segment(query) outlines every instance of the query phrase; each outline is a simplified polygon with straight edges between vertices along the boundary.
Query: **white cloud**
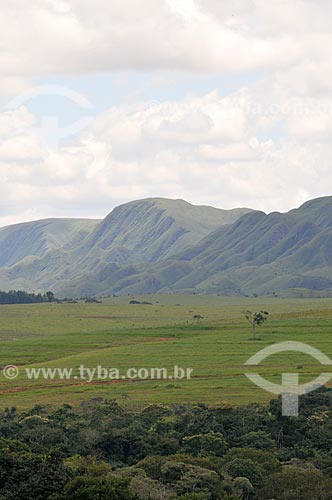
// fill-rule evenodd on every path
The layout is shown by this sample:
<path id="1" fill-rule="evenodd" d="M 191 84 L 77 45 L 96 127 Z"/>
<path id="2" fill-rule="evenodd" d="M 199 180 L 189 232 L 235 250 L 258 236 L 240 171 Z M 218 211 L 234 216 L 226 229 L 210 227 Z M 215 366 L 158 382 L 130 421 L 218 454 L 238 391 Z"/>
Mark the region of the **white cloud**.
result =
<path id="1" fill-rule="evenodd" d="M 312 132 L 305 138 L 303 132 L 303 116 L 296 122 L 296 113 L 292 114 L 293 106 L 280 102 L 280 109 L 289 109 L 289 115 L 277 114 L 273 119 L 287 122 L 288 136 L 272 136 L 269 121 L 264 129 L 264 120 L 258 125 L 252 114 L 253 103 L 264 110 L 265 101 L 260 102 L 255 89 L 246 88 L 223 98 L 216 91 L 176 102 L 169 101 L 136 109 L 124 106 L 115 106 L 96 119 L 95 123 L 72 145 L 64 145 L 57 151 L 46 150 L 30 130 L 22 134 L 22 123 L 36 124 L 33 116 L 22 109 L 0 115 L 0 123 L 17 124 L 17 135 L 13 128 L 0 147 L 0 176 L 7 189 L 2 196 L 2 203 L 21 208 L 21 212 L 26 214 L 30 206 L 39 206 L 38 216 L 53 215 L 103 216 L 114 206 L 131 199 L 153 196 L 181 197 L 193 202 L 224 207 L 247 206 L 269 210 L 286 210 L 303 201 L 304 193 L 316 195 L 325 194 L 332 181 L 332 173 L 329 168 L 332 157 L 332 148 L 328 140 L 318 144 Z M 267 133 L 268 138 L 260 139 L 257 128 L 260 134 Z M 7 220 L 8 208 L 0 220 Z"/>
<path id="2" fill-rule="evenodd" d="M 12 219 L 53 215 L 102 216 L 118 203 L 149 196 L 182 197 L 194 202 L 229 208 L 242 205 L 268 210 L 286 210 L 311 197 L 330 194 L 332 183 L 331 163 L 332 159 L 332 3 L 309 0 L 235 0 L 231 2 L 216 0 L 97 0 L 93 3 L 89 0 L 10 0 L 3 2 L 0 13 L 1 44 L 0 51 L 0 98 L 27 90 L 27 78 L 54 75 L 70 75 L 123 70 L 152 71 L 157 85 L 159 70 L 187 71 L 201 75 L 219 75 L 251 72 L 251 82 L 228 95 L 222 95 L 212 88 L 203 95 L 188 94 L 186 98 L 172 101 L 166 97 L 158 103 L 136 102 L 142 98 L 139 90 L 132 93 L 126 105 L 117 104 L 98 117 L 82 134 L 60 142 L 60 149 L 53 150 L 35 133 L 39 119 L 24 106 L 0 113 L 0 224 Z"/>
<path id="3" fill-rule="evenodd" d="M 244 15 L 238 23 L 229 9 L 226 16 L 217 17 L 212 2 L 188 0 L 149 0 L 97 1 L 83 0 L 51 1 L 33 0 L 27 3 L 20 0 L 4 1 L 0 13 L 0 27 L 2 35 L 2 43 L 0 53 L 0 68 L 3 75 L 30 75 L 135 69 L 140 70 L 156 68 L 219 72 L 226 71 L 246 71 L 262 67 L 281 67 L 301 58 L 301 40 L 297 39 L 291 25 L 284 23 L 287 15 L 268 18 L 264 4 L 257 2 L 253 4 L 253 10 L 244 7 Z M 271 30 L 255 30 L 250 26 L 259 22 L 263 11 L 263 22 L 267 19 L 271 26 Z M 292 10 L 295 14 L 305 8 L 300 5 Z M 284 2 L 275 1 L 274 5 L 282 3 L 280 10 L 285 8 Z M 279 33 L 280 26 L 285 29 Z"/>
<path id="4" fill-rule="evenodd" d="M 11 110 L 0 113 L 0 137 L 2 140 L 6 137 L 11 137 L 13 133 L 17 133 L 27 129 L 35 125 L 35 119 L 34 115 L 29 112 L 25 107 L 21 107 L 15 110 Z"/>

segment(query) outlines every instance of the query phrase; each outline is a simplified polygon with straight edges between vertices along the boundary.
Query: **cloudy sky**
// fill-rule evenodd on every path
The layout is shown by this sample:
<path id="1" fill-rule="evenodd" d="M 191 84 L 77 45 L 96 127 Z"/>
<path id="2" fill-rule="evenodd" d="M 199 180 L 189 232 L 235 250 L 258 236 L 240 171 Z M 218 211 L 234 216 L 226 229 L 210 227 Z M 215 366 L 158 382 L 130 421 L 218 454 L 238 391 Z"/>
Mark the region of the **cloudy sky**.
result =
<path id="1" fill-rule="evenodd" d="M 158 196 L 185 199 L 193 203 L 228 208 L 246 206 L 267 211 L 284 211 L 299 205 L 308 199 L 332 193 L 332 1 L 323 0 L 93 0 L 1 0 L 0 13 L 0 225 L 46 217 L 103 217 L 116 205 L 130 200 Z"/>

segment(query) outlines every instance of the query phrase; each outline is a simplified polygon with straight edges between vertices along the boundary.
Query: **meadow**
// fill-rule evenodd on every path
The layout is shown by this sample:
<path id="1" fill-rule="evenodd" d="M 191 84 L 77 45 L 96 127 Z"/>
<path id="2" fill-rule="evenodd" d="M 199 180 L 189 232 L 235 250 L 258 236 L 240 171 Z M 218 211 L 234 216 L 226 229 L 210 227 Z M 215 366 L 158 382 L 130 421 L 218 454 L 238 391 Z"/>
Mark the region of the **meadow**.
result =
<path id="1" fill-rule="evenodd" d="M 132 297 L 105 298 L 101 304 L 63 303 L 0 306 L 0 408 L 15 406 L 25 408 L 37 404 L 45 405 L 74 404 L 93 398 L 110 398 L 120 401 L 129 408 L 140 407 L 148 403 L 204 403 L 212 405 L 236 405 L 267 402 L 274 396 L 253 385 L 244 375 L 249 370 L 244 364 L 247 359 L 267 345 L 288 340 L 304 342 L 313 346 L 332 358 L 332 299 L 230 298 L 226 297 L 171 294 L 136 296 L 135 300 L 152 302 L 152 306 L 128 304 Z M 24 370 L 31 367 L 72 368 L 76 375 L 81 364 L 87 367 L 117 368 L 124 374 L 128 368 L 167 368 L 171 372 L 174 365 L 193 370 L 191 380 L 94 380 L 90 382 L 72 377 L 67 380 L 28 380 Z M 289 352 L 269 357 L 254 370 L 273 382 L 281 382 L 281 373 L 300 372 L 300 382 L 311 380 L 323 371 L 332 371 L 329 367 L 322 368 L 316 360 L 304 354 Z M 256 341 L 251 339 L 251 328 L 242 314 L 243 310 L 258 311 L 262 309 L 269 311 L 269 320 L 258 329 Z M 12 364 L 18 366 L 20 375 L 10 381 L 3 376 L 2 368 Z M 198 314 L 203 319 L 195 319 Z"/>

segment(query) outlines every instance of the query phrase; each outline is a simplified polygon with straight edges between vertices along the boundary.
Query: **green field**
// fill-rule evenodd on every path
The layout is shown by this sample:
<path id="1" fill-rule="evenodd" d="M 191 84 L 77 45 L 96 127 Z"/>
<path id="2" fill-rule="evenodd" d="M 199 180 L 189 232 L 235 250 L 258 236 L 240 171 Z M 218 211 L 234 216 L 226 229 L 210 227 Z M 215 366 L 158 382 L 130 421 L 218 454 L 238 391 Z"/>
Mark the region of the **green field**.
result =
<path id="1" fill-rule="evenodd" d="M 253 385 L 243 374 L 249 370 L 243 364 L 249 357 L 267 345 L 283 341 L 295 340 L 310 344 L 332 357 L 332 299 L 293 299 L 231 298 L 172 294 L 168 295 L 150 295 L 135 299 L 150 301 L 154 305 L 129 305 L 130 297 L 104 299 L 102 304 L 48 304 L 0 306 L 0 368 L 12 364 L 19 366 L 20 374 L 15 380 L 7 380 L 0 369 L 0 406 L 30 407 L 34 404 L 78 403 L 83 400 L 98 397 L 119 399 L 128 406 L 143 405 L 150 402 L 199 402 L 213 404 L 244 404 L 254 402 L 262 403 L 271 399 L 272 395 Z M 23 370 L 27 367 L 53 367 L 77 369 L 82 364 L 86 367 L 118 368 L 124 374 L 128 368 L 164 367 L 172 371 L 174 365 L 193 369 L 192 380 L 94 380 L 89 383 L 81 379 L 59 380 L 29 380 Z M 328 366 L 323 368 L 312 358 L 296 352 L 268 357 L 256 370 L 274 383 L 280 382 L 282 372 L 301 372 L 300 381 L 310 380 L 323 371 L 332 371 Z M 269 321 L 258 330 L 258 340 L 252 340 L 250 326 L 240 312 L 244 309 L 256 310 L 265 309 L 270 312 Z M 205 318 L 197 322 L 193 315 L 200 315 Z"/>

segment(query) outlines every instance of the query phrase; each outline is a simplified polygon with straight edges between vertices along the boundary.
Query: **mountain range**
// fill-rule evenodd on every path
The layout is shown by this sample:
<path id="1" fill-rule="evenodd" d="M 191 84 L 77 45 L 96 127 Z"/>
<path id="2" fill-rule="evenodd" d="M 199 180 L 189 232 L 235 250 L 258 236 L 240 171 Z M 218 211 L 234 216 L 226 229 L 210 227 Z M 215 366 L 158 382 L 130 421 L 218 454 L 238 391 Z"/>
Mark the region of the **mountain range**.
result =
<path id="1" fill-rule="evenodd" d="M 246 208 L 224 210 L 206 206 L 195 206 L 185 201 L 156 198 L 135 201 L 116 207 L 104 220 L 74 219 L 49 219 L 19 224 L 0 229 L 0 289 L 53 290 L 60 296 L 127 294 L 169 292 L 208 293 L 227 295 L 243 295 L 290 294 L 301 296 L 313 291 L 317 294 L 329 294 L 332 289 L 332 196 L 309 201 L 299 208 L 286 213 L 275 212 L 268 214 Z"/>

